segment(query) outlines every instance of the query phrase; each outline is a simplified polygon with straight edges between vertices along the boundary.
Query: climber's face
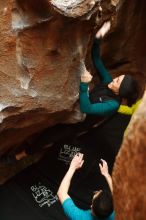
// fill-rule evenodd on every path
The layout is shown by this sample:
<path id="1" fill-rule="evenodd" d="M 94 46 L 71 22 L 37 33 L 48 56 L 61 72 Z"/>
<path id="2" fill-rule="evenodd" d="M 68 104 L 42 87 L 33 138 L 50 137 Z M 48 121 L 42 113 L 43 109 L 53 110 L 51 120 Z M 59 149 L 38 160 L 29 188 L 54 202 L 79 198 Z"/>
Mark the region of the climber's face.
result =
<path id="1" fill-rule="evenodd" d="M 119 93 L 119 89 L 122 82 L 125 76 L 126 75 L 121 75 L 119 76 L 115 78 L 114 78 L 112 82 L 108 84 L 108 88 L 111 89 L 117 96 Z"/>

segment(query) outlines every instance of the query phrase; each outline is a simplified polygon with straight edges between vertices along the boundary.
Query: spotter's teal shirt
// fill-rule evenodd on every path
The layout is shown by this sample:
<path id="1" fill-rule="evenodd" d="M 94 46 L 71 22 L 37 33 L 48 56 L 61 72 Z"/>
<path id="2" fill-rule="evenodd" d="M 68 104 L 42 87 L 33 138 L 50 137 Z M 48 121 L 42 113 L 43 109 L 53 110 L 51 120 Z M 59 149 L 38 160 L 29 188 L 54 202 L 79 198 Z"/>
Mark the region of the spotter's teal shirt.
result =
<path id="1" fill-rule="evenodd" d="M 71 220 L 100 220 L 102 220 L 98 218 L 92 215 L 91 210 L 83 210 L 79 208 L 76 206 L 71 198 L 67 198 L 63 203 L 63 209 L 67 217 Z M 114 211 L 109 217 L 102 219 L 103 220 L 114 220 L 115 218 L 115 216 Z"/>

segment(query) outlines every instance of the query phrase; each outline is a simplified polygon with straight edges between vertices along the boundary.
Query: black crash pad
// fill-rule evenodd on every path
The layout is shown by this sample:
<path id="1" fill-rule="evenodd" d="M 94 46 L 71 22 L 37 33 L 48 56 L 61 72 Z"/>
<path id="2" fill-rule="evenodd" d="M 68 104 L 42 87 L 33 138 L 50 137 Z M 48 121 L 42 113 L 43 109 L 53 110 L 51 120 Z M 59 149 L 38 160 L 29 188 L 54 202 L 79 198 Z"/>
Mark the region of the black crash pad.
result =
<path id="1" fill-rule="evenodd" d="M 94 191 L 99 189 L 108 187 L 104 178 L 100 173 L 98 164 L 101 158 L 106 159 L 112 172 L 113 164 L 122 140 L 123 133 L 129 121 L 130 117 L 125 116 L 118 114 L 116 114 L 99 127 L 90 129 L 88 132 L 75 139 L 65 138 L 61 139 L 50 148 L 48 150 L 40 161 L 33 165 L 14 177 L 5 184 L 0 187 L 0 219 L 5 220 L 66 220 L 64 213 L 56 195 L 57 190 L 59 185 L 69 166 L 72 157 L 78 152 L 84 153 L 85 162 L 82 168 L 76 172 L 72 180 L 70 191 L 69 193 L 77 205 L 81 208 L 86 209 L 90 208 L 93 192 Z"/>

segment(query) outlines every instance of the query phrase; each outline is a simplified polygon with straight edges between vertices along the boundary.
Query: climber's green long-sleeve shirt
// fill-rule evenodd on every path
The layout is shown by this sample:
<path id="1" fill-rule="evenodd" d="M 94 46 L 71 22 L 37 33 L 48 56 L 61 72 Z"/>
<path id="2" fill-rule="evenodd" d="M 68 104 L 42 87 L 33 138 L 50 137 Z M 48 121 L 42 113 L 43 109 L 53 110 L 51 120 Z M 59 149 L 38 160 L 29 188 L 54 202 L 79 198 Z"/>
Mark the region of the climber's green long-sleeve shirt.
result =
<path id="1" fill-rule="evenodd" d="M 90 114 L 96 114 L 100 116 L 107 116 L 112 114 L 116 112 L 120 105 L 118 101 L 114 99 L 107 100 L 102 102 L 92 104 L 90 101 L 88 92 L 89 88 L 88 83 L 85 83 L 81 82 L 80 85 L 80 108 L 83 113 Z M 101 81 L 102 84 L 106 85 L 112 81 L 112 77 L 111 76 L 104 66 L 99 56 L 99 44 L 97 39 L 95 39 L 92 51 L 93 63 L 94 61 L 95 66 L 98 70 L 100 75 Z"/>

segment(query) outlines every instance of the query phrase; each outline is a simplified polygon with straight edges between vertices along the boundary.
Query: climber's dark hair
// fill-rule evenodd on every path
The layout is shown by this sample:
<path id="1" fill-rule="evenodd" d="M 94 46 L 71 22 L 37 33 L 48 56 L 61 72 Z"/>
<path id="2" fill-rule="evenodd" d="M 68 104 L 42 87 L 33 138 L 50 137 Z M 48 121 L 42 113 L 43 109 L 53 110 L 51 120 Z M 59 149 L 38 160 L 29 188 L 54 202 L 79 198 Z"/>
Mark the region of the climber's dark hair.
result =
<path id="1" fill-rule="evenodd" d="M 122 98 L 126 98 L 127 100 L 127 104 L 128 106 L 132 106 L 136 101 L 142 97 L 144 91 L 141 86 L 141 89 L 138 81 L 139 80 L 137 80 L 135 75 L 139 75 L 138 74 L 137 72 L 126 71 L 126 75 L 125 73 L 121 73 L 120 75 L 125 75 L 125 76 L 120 86 L 119 90 L 119 94 L 121 97 Z"/>
<path id="2" fill-rule="evenodd" d="M 110 216 L 111 213 L 112 215 L 113 209 L 113 199 L 111 191 L 103 190 L 102 190 L 97 197 L 94 198 L 92 204 L 92 210 L 96 217 L 102 219 L 106 218 L 106 217 Z"/>

